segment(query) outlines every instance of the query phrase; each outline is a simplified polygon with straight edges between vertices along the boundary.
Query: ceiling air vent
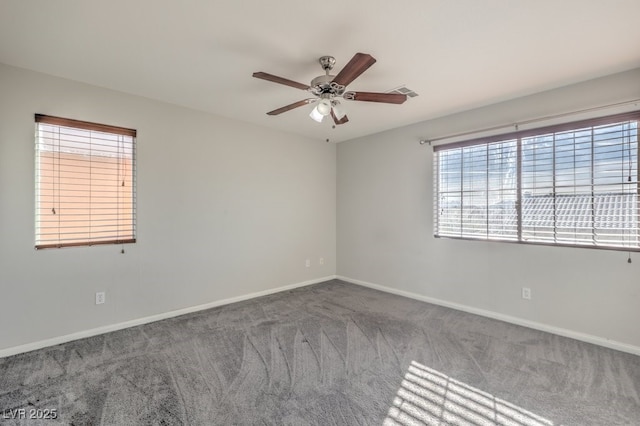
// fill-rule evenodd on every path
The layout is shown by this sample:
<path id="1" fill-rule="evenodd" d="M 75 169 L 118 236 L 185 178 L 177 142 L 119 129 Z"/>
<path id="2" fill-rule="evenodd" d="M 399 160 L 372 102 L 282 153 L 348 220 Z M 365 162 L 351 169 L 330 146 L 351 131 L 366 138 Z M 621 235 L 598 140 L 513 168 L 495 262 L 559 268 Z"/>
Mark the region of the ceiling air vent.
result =
<path id="1" fill-rule="evenodd" d="M 409 89 L 405 86 L 401 86 L 386 92 L 388 93 L 392 93 L 403 94 L 410 98 L 412 98 L 418 96 L 418 94 L 414 91 L 410 89 Z"/>

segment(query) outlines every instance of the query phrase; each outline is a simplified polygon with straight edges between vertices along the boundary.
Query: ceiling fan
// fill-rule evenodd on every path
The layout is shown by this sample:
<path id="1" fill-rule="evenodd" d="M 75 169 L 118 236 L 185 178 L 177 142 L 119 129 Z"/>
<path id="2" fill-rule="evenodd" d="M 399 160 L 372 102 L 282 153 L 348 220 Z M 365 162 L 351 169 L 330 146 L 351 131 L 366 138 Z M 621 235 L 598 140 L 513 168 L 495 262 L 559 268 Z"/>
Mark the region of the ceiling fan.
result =
<path id="1" fill-rule="evenodd" d="M 316 97 L 302 100 L 268 112 L 267 115 L 277 115 L 304 105 L 313 103 L 317 104 L 309 116 L 319 123 L 330 114 L 335 124 L 340 125 L 349 121 L 342 105 L 338 99 L 341 98 L 347 100 L 399 104 L 404 103 L 408 97 L 404 94 L 394 93 L 362 92 L 346 91 L 346 87 L 377 61 L 370 54 L 356 53 L 343 69 L 336 75 L 329 75 L 335 64 L 335 58 L 331 56 L 323 56 L 319 58 L 319 63 L 326 74 L 314 78 L 308 86 L 304 84 L 263 72 L 253 72 L 253 77 L 289 86 L 312 93 Z"/>

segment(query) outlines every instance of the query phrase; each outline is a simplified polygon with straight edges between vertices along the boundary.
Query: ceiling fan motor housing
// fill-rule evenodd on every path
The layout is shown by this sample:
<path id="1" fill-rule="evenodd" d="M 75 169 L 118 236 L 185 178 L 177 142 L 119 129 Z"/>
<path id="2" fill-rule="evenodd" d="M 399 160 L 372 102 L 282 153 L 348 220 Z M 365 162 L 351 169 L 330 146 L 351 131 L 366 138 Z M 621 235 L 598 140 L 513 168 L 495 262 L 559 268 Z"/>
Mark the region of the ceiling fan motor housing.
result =
<path id="1" fill-rule="evenodd" d="M 333 82 L 334 77 L 336 76 L 327 74 L 325 75 L 319 76 L 313 79 L 310 84 L 310 91 L 317 96 L 320 96 L 324 94 L 328 94 L 332 96 L 341 96 L 344 92 L 345 88 L 346 87 Z"/>
<path id="2" fill-rule="evenodd" d="M 315 78 L 311 81 L 309 90 L 315 95 L 321 97 L 328 97 L 341 96 L 345 89 L 345 86 L 333 83 L 335 76 L 328 73 L 333 69 L 336 61 L 334 57 L 330 56 L 323 56 L 319 58 L 319 62 L 326 74 Z"/>

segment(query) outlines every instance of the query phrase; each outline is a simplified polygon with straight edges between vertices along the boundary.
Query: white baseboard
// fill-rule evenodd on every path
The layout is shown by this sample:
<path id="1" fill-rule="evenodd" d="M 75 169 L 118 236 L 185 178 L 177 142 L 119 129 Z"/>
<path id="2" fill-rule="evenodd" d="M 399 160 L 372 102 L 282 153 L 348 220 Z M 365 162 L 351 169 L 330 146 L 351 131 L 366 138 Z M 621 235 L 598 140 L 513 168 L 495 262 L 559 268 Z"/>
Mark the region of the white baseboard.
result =
<path id="1" fill-rule="evenodd" d="M 181 309 L 176 310 L 141 318 L 82 331 L 9 348 L 4 349 L 0 349 L 0 358 L 6 357 L 68 342 L 145 324 L 186 314 L 234 303 L 250 299 L 272 294 L 331 280 L 337 277 L 334 275 L 324 277 L 248 294 Z"/>
<path id="2" fill-rule="evenodd" d="M 401 290 L 343 276 L 337 275 L 336 279 L 389 293 L 398 295 L 421 301 L 454 309 L 526 327 L 582 341 L 616 350 L 636 355 L 640 355 L 640 347 L 604 338 L 536 322 L 495 312 L 425 296 L 419 294 Z"/>
<path id="3" fill-rule="evenodd" d="M 335 279 L 393 294 L 491 318 L 566 337 L 640 356 L 640 347 L 635 346 L 587 334 L 523 319 L 486 310 L 421 295 L 339 275 L 333 275 L 271 289 L 181 309 L 137 319 L 78 332 L 0 350 L 0 358 L 6 357 L 43 348 L 136 326 L 216 307 L 323 282 Z"/>

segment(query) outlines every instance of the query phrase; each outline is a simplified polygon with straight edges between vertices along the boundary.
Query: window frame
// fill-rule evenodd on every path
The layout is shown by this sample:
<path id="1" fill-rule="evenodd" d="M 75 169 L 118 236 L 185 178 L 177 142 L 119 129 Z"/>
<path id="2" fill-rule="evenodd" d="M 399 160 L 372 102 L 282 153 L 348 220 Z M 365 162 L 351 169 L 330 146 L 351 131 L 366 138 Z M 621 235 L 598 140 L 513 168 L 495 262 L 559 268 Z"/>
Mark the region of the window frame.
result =
<path id="1" fill-rule="evenodd" d="M 91 122 L 39 114 L 35 114 L 35 145 L 34 149 L 35 165 L 35 219 L 34 224 L 35 246 L 36 250 L 55 248 L 103 245 L 133 244 L 137 242 L 137 182 L 136 169 L 137 131 L 133 129 Z M 131 186 L 130 212 L 120 215 L 121 206 L 117 204 L 115 208 L 116 212 L 116 230 L 105 239 L 95 239 L 90 234 L 88 238 L 74 238 L 81 241 L 64 242 L 60 237 L 52 243 L 47 242 L 41 233 L 41 205 L 43 174 L 43 169 L 41 165 L 42 153 L 46 151 L 40 147 L 45 144 L 41 140 L 39 129 L 40 124 L 84 131 L 97 132 L 111 136 L 119 136 L 131 138 L 130 142 L 122 142 L 127 145 L 126 149 L 130 150 L 130 165 L 123 169 L 130 173 L 129 179 Z M 81 142 L 76 142 L 79 147 L 90 150 L 95 146 L 94 137 L 90 136 Z M 124 219 L 130 226 L 130 232 L 121 232 L 119 228 L 120 221 Z M 120 193 L 108 199 L 107 204 L 118 203 L 120 199 Z M 119 152 L 116 157 L 116 166 L 119 173 L 122 158 Z M 95 156 L 88 154 L 89 160 L 81 160 L 88 161 L 90 170 L 93 170 L 92 162 Z M 90 200 L 88 204 L 91 212 L 95 207 L 90 194 Z M 52 160 L 57 152 L 60 156 L 60 144 L 56 150 L 52 151 Z M 89 179 L 90 184 L 89 194 L 93 193 L 93 179 Z M 89 218 L 87 227 L 91 229 L 95 222 Z M 58 187 L 58 199 L 61 192 Z M 64 229 L 64 225 L 57 228 Z M 51 173 L 56 173 L 54 168 Z M 115 209 L 111 204 L 110 209 Z M 126 185 L 123 180 L 122 186 Z M 90 177 L 93 172 L 89 172 Z"/>
<path id="2" fill-rule="evenodd" d="M 538 245 L 560 247 L 584 248 L 640 252 L 640 123 L 640 110 L 629 112 L 570 122 L 499 134 L 451 143 L 440 144 L 433 146 L 433 234 L 435 238 L 440 238 L 464 240 Z M 635 177 L 635 185 L 629 184 L 630 188 L 635 186 L 635 192 L 629 192 L 636 195 L 635 208 L 628 209 L 635 214 L 636 226 L 634 230 L 637 245 L 621 246 L 554 242 L 530 241 L 523 238 L 523 199 L 522 186 L 523 166 L 522 139 L 564 132 L 577 131 L 586 128 L 591 128 L 626 121 L 636 121 L 636 137 L 634 141 L 637 146 L 634 154 L 636 160 Z M 439 152 L 478 146 L 488 146 L 493 143 L 506 142 L 515 139 L 517 148 L 516 197 L 515 203 L 517 228 L 515 239 L 489 237 L 488 232 L 485 236 L 457 235 L 439 235 L 440 188 Z M 464 181 L 461 180 L 460 193 L 462 197 Z M 590 141 L 591 146 L 595 146 L 593 137 Z M 561 194 L 552 192 L 554 198 Z M 489 225 L 489 216 L 485 220 Z M 461 234 L 463 229 L 461 224 Z"/>

